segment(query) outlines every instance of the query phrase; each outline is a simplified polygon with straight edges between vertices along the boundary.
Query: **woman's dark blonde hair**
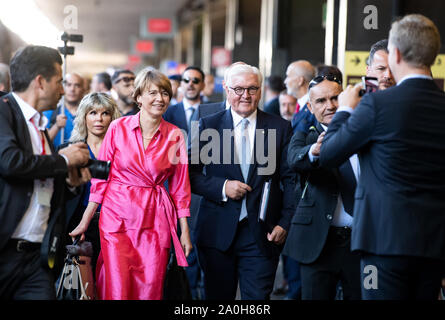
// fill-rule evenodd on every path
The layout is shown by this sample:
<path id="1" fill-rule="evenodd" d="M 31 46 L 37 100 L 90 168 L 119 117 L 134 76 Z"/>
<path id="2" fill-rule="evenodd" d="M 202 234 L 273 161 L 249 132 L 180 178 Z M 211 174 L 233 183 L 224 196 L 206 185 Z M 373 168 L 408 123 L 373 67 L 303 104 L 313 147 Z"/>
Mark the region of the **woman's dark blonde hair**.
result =
<path id="1" fill-rule="evenodd" d="M 142 95 L 143 91 L 148 88 L 150 84 L 154 84 L 160 88 L 166 90 L 171 100 L 173 94 L 172 90 L 171 83 L 167 76 L 163 74 L 163 73 L 152 67 L 147 67 L 140 71 L 137 75 L 135 81 L 135 89 L 133 93 L 133 97 L 136 102 L 138 96 Z"/>
<path id="2" fill-rule="evenodd" d="M 70 142 L 74 142 L 85 141 L 87 137 L 88 133 L 86 122 L 86 116 L 92 109 L 98 110 L 103 108 L 110 112 L 111 117 L 112 121 L 120 117 L 121 114 L 114 100 L 111 96 L 106 93 L 91 93 L 85 96 L 84 96 L 79 105 L 74 122 L 74 127 L 70 138 Z"/>

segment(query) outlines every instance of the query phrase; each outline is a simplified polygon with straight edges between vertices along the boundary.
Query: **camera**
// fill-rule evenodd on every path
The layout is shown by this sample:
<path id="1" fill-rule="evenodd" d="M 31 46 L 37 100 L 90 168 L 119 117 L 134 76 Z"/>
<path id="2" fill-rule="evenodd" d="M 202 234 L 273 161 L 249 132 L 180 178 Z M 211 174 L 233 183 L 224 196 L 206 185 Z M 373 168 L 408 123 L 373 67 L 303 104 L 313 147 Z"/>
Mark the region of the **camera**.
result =
<path id="1" fill-rule="evenodd" d="M 376 92 L 378 89 L 378 79 L 374 77 L 370 77 L 364 76 L 363 78 L 362 76 L 362 81 L 363 89 L 360 90 L 359 95 L 360 96 L 362 96 L 367 93 Z"/>
<path id="2" fill-rule="evenodd" d="M 109 175 L 110 168 L 111 162 L 109 161 L 104 161 L 89 159 L 89 160 L 86 166 L 89 170 L 93 178 L 105 180 L 107 180 Z"/>

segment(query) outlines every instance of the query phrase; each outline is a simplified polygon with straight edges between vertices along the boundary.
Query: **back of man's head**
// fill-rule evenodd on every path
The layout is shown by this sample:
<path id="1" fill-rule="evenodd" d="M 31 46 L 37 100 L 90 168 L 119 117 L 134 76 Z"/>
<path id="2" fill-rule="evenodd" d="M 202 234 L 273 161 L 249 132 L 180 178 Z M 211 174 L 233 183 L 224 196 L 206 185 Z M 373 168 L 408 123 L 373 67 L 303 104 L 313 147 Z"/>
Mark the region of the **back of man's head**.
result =
<path id="1" fill-rule="evenodd" d="M 278 95 L 281 92 L 286 89 L 286 88 L 284 84 L 283 79 L 281 76 L 275 75 L 271 75 L 271 76 L 267 78 L 267 86 L 270 90 Z"/>
<path id="2" fill-rule="evenodd" d="M 111 90 L 112 86 L 111 79 L 110 75 L 106 72 L 102 72 L 95 75 L 97 82 L 103 84 L 107 91 Z"/>
<path id="3" fill-rule="evenodd" d="M 399 50 L 404 61 L 411 66 L 419 68 L 424 67 L 430 67 L 434 62 L 440 48 L 440 35 L 438 29 L 432 21 L 424 16 L 419 14 L 412 14 L 406 16 L 399 20 L 393 23 L 389 35 L 389 43 L 391 44 Z"/>
<path id="4" fill-rule="evenodd" d="M 370 50 L 368 60 L 367 58 L 366 62 L 368 66 L 372 65 L 373 60 L 376 52 L 382 50 L 388 53 L 388 39 L 382 39 L 372 45 Z"/>
<path id="5" fill-rule="evenodd" d="M 41 75 L 48 81 L 51 77 L 55 75 L 57 71 L 55 65 L 56 63 L 62 65 L 62 59 L 58 51 L 52 48 L 41 46 L 30 45 L 18 50 L 12 58 L 10 62 L 11 86 L 12 91 L 19 92 L 25 91 L 36 76 Z"/>
<path id="6" fill-rule="evenodd" d="M 10 75 L 9 66 L 3 63 L 0 63 L 0 91 L 9 91 L 10 89 Z"/>

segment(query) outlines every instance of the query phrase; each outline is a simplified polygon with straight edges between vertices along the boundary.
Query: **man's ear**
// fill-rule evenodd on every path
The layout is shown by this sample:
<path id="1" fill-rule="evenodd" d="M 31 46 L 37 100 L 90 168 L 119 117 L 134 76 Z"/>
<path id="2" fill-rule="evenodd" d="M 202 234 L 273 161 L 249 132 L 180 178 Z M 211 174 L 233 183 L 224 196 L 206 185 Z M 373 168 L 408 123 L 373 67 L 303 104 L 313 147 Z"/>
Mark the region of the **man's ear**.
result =
<path id="1" fill-rule="evenodd" d="M 395 58 L 398 65 L 402 60 L 402 56 L 400 50 L 396 47 L 394 45 L 394 50 Z"/>
<path id="2" fill-rule="evenodd" d="M 308 101 L 306 105 L 307 105 L 309 111 L 313 114 L 312 106 L 311 105 L 310 101 Z"/>
<path id="3" fill-rule="evenodd" d="M 43 76 L 39 74 L 40 75 L 37 75 L 31 83 L 35 82 L 34 83 L 35 85 L 38 89 L 42 89 L 43 91 L 44 86 L 44 82 L 46 82 L 46 80 Z"/>

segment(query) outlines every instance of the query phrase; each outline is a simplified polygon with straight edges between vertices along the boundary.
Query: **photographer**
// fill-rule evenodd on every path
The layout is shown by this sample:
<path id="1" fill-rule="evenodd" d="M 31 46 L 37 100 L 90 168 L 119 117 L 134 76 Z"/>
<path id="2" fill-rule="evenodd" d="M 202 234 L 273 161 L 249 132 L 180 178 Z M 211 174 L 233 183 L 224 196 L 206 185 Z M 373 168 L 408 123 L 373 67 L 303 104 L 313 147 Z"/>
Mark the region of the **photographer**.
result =
<path id="1" fill-rule="evenodd" d="M 12 92 L 0 97 L 0 259 L 0 299 L 55 299 L 54 277 L 58 272 L 63 263 L 64 249 L 63 243 L 64 225 L 64 206 L 67 190 L 66 185 L 73 187 L 86 182 L 90 179 L 89 169 L 77 169 L 87 164 L 89 158 L 87 147 L 84 143 L 73 144 L 56 154 L 45 129 L 48 119 L 41 114 L 55 105 L 63 93 L 62 80 L 61 57 L 57 50 L 41 46 L 27 46 L 17 52 L 10 62 Z"/>
<path id="2" fill-rule="evenodd" d="M 91 159 L 96 160 L 102 143 L 109 126 L 112 121 L 120 117 L 120 112 L 114 100 L 107 93 L 90 93 L 81 100 L 74 122 L 74 126 L 70 140 L 71 144 L 81 141 L 86 141 Z M 68 230 L 72 230 L 79 224 L 83 214 L 88 204 L 91 183 L 89 181 L 82 189 L 78 196 L 74 198 L 67 203 L 67 220 Z M 96 263 L 100 250 L 100 241 L 98 225 L 100 208 L 99 206 L 96 211 L 90 224 L 85 234 L 86 241 L 91 242 L 93 247 L 92 266 L 92 270 L 95 270 Z M 90 170 L 94 178 L 94 170 Z"/>
<path id="3" fill-rule="evenodd" d="M 440 37 L 438 29 L 431 20 L 421 15 L 406 15 L 403 19 L 393 23 L 389 35 L 389 66 L 398 86 L 364 95 L 360 102 L 360 86 L 349 86 L 339 97 L 339 107 L 323 140 L 319 161 L 321 166 L 336 167 L 355 153 L 359 153 L 361 171 L 355 194 L 351 249 L 361 253 L 362 299 L 421 299 L 436 300 L 445 268 L 445 201 L 443 196 L 445 192 L 445 132 L 442 127 L 445 122 L 445 93 L 436 85 L 431 76 L 431 68 L 440 49 Z"/>

